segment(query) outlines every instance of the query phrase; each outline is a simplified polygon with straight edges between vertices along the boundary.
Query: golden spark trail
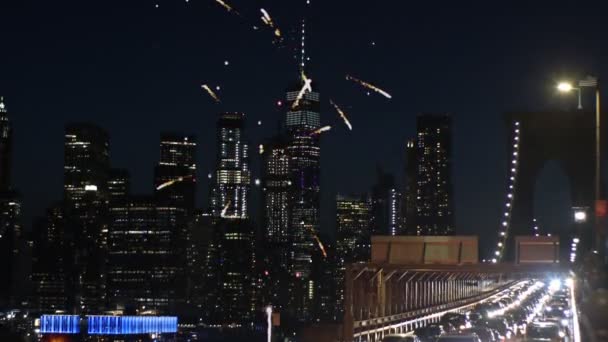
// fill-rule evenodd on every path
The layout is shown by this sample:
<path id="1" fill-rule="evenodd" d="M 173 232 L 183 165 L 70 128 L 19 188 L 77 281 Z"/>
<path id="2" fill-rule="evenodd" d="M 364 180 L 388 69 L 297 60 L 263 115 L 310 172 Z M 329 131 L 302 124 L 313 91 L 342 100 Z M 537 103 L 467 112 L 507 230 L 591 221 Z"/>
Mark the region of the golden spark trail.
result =
<path id="1" fill-rule="evenodd" d="M 359 84 L 364 87 L 368 89 L 376 92 L 384 96 L 389 99 L 393 99 L 391 95 L 385 91 L 379 88 L 374 85 L 356 78 L 349 75 L 346 75 L 346 80 L 349 80 Z"/>
<path id="2" fill-rule="evenodd" d="M 233 12 L 238 15 L 240 15 L 241 14 L 237 11 L 232 8 L 234 7 L 232 7 L 222 0 L 214 0 L 223 7 L 229 12 Z"/>
<path id="3" fill-rule="evenodd" d="M 293 109 L 297 108 L 306 91 L 311 92 L 312 92 L 312 79 L 307 78 L 303 71 L 302 73 L 302 79 L 304 83 L 295 100 L 292 105 L 292 109 Z"/>
<path id="4" fill-rule="evenodd" d="M 219 97 L 217 95 L 207 84 L 204 84 L 200 87 L 203 89 L 217 102 L 219 103 L 220 101 Z"/>
<path id="5" fill-rule="evenodd" d="M 156 190 L 160 190 L 167 187 L 174 185 L 176 183 L 181 182 L 188 178 L 193 178 L 191 177 L 193 176 L 189 175 L 184 177 L 179 177 L 173 180 L 171 180 L 159 185 L 156 189 Z"/>
<path id="6" fill-rule="evenodd" d="M 312 132 L 310 135 L 317 135 L 331 130 L 331 126 L 328 125 L 320 128 Z"/>
<path id="7" fill-rule="evenodd" d="M 281 37 L 281 32 L 278 26 L 277 27 L 267 11 L 263 8 L 259 10 L 263 13 L 261 18 L 264 23 L 265 24 L 271 28 L 274 29 L 274 35 L 279 38 Z"/>
<path id="8" fill-rule="evenodd" d="M 352 126 L 346 115 L 344 111 L 339 108 L 330 98 L 330 103 L 335 109 L 343 120 L 349 129 L 350 130 L 352 131 Z"/>
<path id="9" fill-rule="evenodd" d="M 220 216 L 223 218 L 227 218 L 226 214 L 231 204 L 231 201 L 228 201 L 228 202 L 224 208 L 223 209 Z"/>
<path id="10" fill-rule="evenodd" d="M 321 241 L 318 237 L 319 236 L 314 235 L 314 237 L 324 257 L 327 258 L 327 254 L 324 246 Z"/>

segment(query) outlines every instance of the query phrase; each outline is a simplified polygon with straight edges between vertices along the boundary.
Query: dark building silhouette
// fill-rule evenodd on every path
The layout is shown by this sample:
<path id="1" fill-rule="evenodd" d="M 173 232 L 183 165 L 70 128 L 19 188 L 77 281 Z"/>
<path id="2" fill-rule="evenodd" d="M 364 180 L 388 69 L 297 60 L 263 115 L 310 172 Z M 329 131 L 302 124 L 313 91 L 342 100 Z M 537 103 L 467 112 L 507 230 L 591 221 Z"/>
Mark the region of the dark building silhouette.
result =
<path id="1" fill-rule="evenodd" d="M 256 308 L 255 269 L 255 227 L 248 219 L 232 218 L 226 219 L 220 219 L 214 227 L 212 241 L 213 246 L 210 252 L 209 262 L 211 273 L 208 280 L 212 294 L 206 304 L 211 310 L 209 323 L 226 325 L 233 324 L 244 326 L 252 322 Z"/>
<path id="2" fill-rule="evenodd" d="M 75 123 L 66 125 L 64 152 L 64 197 L 66 224 L 64 240 L 66 279 L 67 279 L 68 309 L 73 312 L 99 312 L 105 305 L 105 243 L 107 239 L 107 224 L 105 220 L 107 213 L 107 191 L 109 167 L 109 139 L 107 133 L 97 126 L 85 123 Z"/>
<path id="3" fill-rule="evenodd" d="M 44 216 L 35 219 L 33 227 L 32 238 L 33 245 L 32 258 L 32 267 L 31 280 L 33 288 L 32 301 L 32 307 L 42 313 L 53 313 L 57 310 L 67 310 L 68 293 L 66 291 L 67 279 L 65 260 L 69 255 L 66 255 L 64 241 L 66 222 L 64 214 L 64 207 L 62 203 L 59 203 L 49 208 Z"/>
<path id="4" fill-rule="evenodd" d="M 19 265 L 21 260 L 24 256 L 25 241 L 21 227 L 21 199 L 19 193 L 14 190 L 11 186 L 12 148 L 12 132 L 7 110 L 4 101 L 3 97 L 0 97 L 0 275 L 0 307 L 6 307 L 13 304 L 20 291 L 23 281 L 24 276 Z"/>
<path id="5" fill-rule="evenodd" d="M 414 209 L 409 208 L 405 209 L 411 216 L 412 223 L 408 228 L 409 232 L 418 235 L 450 235 L 454 233 L 453 205 L 453 188 L 451 179 L 452 131 L 451 117 L 446 114 L 419 114 L 417 118 L 417 135 L 415 141 L 415 177 L 416 181 L 414 190 L 411 180 L 414 175 L 408 175 L 408 193 L 406 197 L 409 203 L 413 202 L 413 193 L 415 193 L 415 215 L 412 213 Z M 408 171 L 412 169 L 409 163 L 414 159 L 409 153 L 414 153 L 408 149 Z"/>
<path id="6" fill-rule="evenodd" d="M 386 173 L 378 166 L 377 173 L 377 183 L 372 187 L 371 202 L 371 207 L 372 213 L 371 226 L 373 235 L 389 235 L 393 236 L 402 234 L 402 214 L 401 193 L 396 184 L 393 175 Z"/>
<path id="7" fill-rule="evenodd" d="M 12 151 L 12 131 L 6 107 L 4 102 L 4 98 L 0 96 L 0 191 L 7 191 L 11 186 Z"/>
<path id="8" fill-rule="evenodd" d="M 125 169 L 120 169 L 114 168 L 109 170 L 109 174 L 107 186 L 108 196 L 108 201 L 111 207 L 115 203 L 119 203 L 125 200 L 129 196 L 130 192 L 130 183 L 131 183 L 129 171 Z"/>
<path id="9" fill-rule="evenodd" d="M 217 147 L 216 170 L 213 180 L 210 199 L 210 212 L 217 217 L 223 216 L 243 219 L 249 217 L 248 207 L 251 173 L 249 167 L 248 145 L 245 139 L 245 113 L 226 112 L 220 114 L 217 124 Z"/>

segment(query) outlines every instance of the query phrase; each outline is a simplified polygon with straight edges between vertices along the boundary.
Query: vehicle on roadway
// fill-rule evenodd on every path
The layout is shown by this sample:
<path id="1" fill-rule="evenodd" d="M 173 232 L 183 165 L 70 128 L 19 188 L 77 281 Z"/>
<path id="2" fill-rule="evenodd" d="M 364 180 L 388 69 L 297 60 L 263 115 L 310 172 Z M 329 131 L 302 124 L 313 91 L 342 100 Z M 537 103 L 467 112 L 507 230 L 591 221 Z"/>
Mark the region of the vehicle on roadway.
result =
<path id="1" fill-rule="evenodd" d="M 436 341 L 439 342 L 482 342 L 478 336 L 476 334 L 472 333 L 458 333 L 456 334 L 449 334 L 440 336 Z"/>
<path id="2" fill-rule="evenodd" d="M 426 342 L 434 342 L 441 335 L 445 333 L 443 326 L 438 324 L 429 324 L 427 326 L 415 329 L 414 334 L 419 337 L 421 341 Z"/>
<path id="3" fill-rule="evenodd" d="M 382 342 L 422 342 L 421 339 L 414 335 L 402 334 L 393 334 L 389 335 L 386 335 L 382 340 Z"/>
<path id="4" fill-rule="evenodd" d="M 530 324 L 527 328 L 526 333 L 526 337 L 525 341 L 540 341 L 563 342 L 567 341 L 566 334 L 557 323 L 553 322 L 535 322 Z"/>
<path id="5" fill-rule="evenodd" d="M 484 342 L 492 342 L 499 341 L 498 334 L 498 333 L 489 328 L 483 327 L 474 327 L 460 331 L 463 333 L 468 334 L 475 334 Z"/>

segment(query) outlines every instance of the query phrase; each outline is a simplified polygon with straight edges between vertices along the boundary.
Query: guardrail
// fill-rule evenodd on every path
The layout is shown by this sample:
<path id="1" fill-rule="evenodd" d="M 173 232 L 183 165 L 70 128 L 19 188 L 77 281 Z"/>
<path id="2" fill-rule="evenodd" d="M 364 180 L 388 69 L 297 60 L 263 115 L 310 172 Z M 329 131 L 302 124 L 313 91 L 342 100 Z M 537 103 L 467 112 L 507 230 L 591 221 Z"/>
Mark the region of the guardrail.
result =
<path id="1" fill-rule="evenodd" d="M 415 329 L 431 323 L 437 323 L 444 314 L 450 312 L 457 312 L 465 310 L 478 304 L 507 290 L 517 284 L 521 283 L 521 281 L 513 281 L 493 290 L 474 296 L 449 303 L 416 310 L 401 314 L 364 320 L 354 322 L 355 333 L 352 339 L 356 341 L 377 341 L 382 338 L 387 334 L 396 333 L 407 333 L 411 332 Z"/>

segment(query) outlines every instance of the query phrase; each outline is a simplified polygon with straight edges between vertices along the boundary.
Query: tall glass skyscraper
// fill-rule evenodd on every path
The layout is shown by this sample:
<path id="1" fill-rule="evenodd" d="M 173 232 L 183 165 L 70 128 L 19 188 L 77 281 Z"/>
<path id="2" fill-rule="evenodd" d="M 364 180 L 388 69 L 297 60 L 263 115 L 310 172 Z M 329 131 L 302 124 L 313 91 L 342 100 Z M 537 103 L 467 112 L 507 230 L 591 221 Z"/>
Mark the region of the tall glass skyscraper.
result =
<path id="1" fill-rule="evenodd" d="M 173 133 L 165 133 L 161 135 L 160 146 L 160 158 L 154 172 L 155 176 L 155 189 L 168 182 L 175 181 L 171 186 L 164 187 L 156 191 L 156 196 L 159 201 L 183 207 L 189 212 L 193 211 L 195 206 L 196 174 L 196 137 Z"/>
<path id="2" fill-rule="evenodd" d="M 218 149 L 214 182 L 212 188 L 210 208 L 213 215 L 235 218 L 248 218 L 248 198 L 249 194 L 251 173 L 249 168 L 248 145 L 245 140 L 244 132 L 245 126 L 245 113 L 226 112 L 221 114 L 217 123 L 217 147 Z"/>
<path id="3" fill-rule="evenodd" d="M 67 277 L 68 308 L 76 312 L 98 312 L 105 305 L 105 241 L 107 241 L 107 224 L 104 219 L 107 212 L 107 191 L 109 167 L 109 139 L 107 133 L 96 125 L 82 123 L 66 125 L 64 152 L 64 196 L 66 224 L 64 245 L 66 253 L 65 261 Z"/>
<path id="4" fill-rule="evenodd" d="M 319 234 L 320 216 L 320 136 L 311 133 L 320 127 L 320 94 L 316 92 L 313 84 L 313 91 L 305 91 L 301 99 L 295 104 L 298 94 L 304 85 L 302 80 L 287 92 L 286 103 L 288 110 L 286 114 L 286 126 L 288 138 L 287 152 L 289 157 L 290 179 L 292 183 L 289 201 L 290 236 L 292 243 L 291 260 L 293 267 L 292 271 L 294 276 L 291 305 L 294 315 L 302 322 L 310 319 L 311 311 L 310 307 L 314 301 L 314 280 L 311 276 L 312 270 L 312 256 L 316 247 L 313 236 Z"/>
<path id="5" fill-rule="evenodd" d="M 415 159 L 416 163 L 415 172 L 415 187 L 407 190 L 415 193 L 415 215 L 414 219 L 416 235 L 449 235 L 454 233 L 453 212 L 453 191 L 451 175 L 452 135 L 451 118 L 448 114 L 422 114 L 417 116 L 417 134 L 415 142 Z"/>
<path id="6" fill-rule="evenodd" d="M 337 268 L 335 273 L 336 293 L 336 308 L 338 318 L 342 317 L 343 313 L 344 287 L 344 280 L 346 265 L 351 263 L 371 260 L 372 202 L 367 196 L 342 196 L 338 195 L 336 201 L 336 225 L 337 239 L 336 254 Z"/>

